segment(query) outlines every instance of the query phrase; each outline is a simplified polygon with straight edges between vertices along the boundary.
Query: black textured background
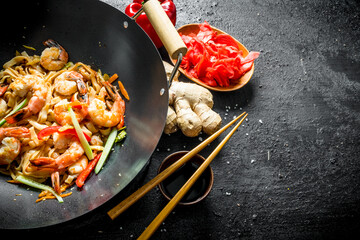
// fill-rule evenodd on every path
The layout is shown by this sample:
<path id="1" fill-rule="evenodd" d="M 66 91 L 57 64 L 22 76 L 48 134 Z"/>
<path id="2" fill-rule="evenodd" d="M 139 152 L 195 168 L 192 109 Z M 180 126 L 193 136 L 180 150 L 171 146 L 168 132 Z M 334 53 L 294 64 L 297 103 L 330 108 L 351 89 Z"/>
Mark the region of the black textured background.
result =
<path id="1" fill-rule="evenodd" d="M 186 24 L 207 21 L 212 25 L 234 36 L 250 50 L 262 52 L 255 64 L 255 72 L 249 84 L 240 90 L 229 93 L 213 92 L 215 104 L 214 108 L 222 116 L 224 124 L 243 111 L 249 112 L 248 119 L 212 163 L 215 176 L 214 186 L 209 196 L 202 202 L 194 206 L 176 208 L 154 235 L 152 239 L 349 239 L 359 232 L 360 222 L 360 130 L 360 5 L 358 1 L 335 1 L 223 0 L 190 0 L 175 0 L 178 12 L 177 27 Z M 193 149 L 206 135 L 190 139 L 178 133 L 170 136 L 163 135 L 147 169 L 134 183 L 112 200 L 89 214 L 74 220 L 53 227 L 17 232 L 29 236 L 62 239 L 133 239 L 139 236 L 166 204 L 158 189 L 153 190 L 116 220 L 111 221 L 105 213 L 126 196 L 155 176 L 162 159 L 172 152 Z M 107 3 L 123 11 L 130 0 L 106 0 Z M 221 139 L 221 137 L 200 153 L 206 157 Z"/>

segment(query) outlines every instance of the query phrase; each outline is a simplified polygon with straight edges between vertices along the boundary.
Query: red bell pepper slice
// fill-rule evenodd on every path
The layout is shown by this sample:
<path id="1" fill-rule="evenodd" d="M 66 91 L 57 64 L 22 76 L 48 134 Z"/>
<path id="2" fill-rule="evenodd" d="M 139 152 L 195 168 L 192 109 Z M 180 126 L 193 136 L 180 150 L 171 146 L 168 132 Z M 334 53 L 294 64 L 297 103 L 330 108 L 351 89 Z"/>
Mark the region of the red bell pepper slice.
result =
<path id="1" fill-rule="evenodd" d="M 73 135 L 77 137 L 78 137 L 75 129 L 73 128 L 69 128 L 63 131 L 60 130 L 59 133 L 62 134 L 69 135 Z M 88 135 L 83 131 L 83 133 L 85 137 L 88 142 L 91 140 L 91 137 Z"/>
<path id="2" fill-rule="evenodd" d="M 136 20 L 136 22 L 147 34 L 153 42 L 158 49 L 164 45 L 162 43 L 156 32 L 149 21 L 145 13 L 144 12 L 138 16 Z M 174 26 L 176 22 L 176 9 L 175 5 L 172 0 L 159 0 L 160 4 L 169 18 L 173 24 Z M 134 16 L 137 11 L 142 7 L 143 0 L 133 0 L 133 3 L 129 4 L 126 8 L 124 13 L 130 17 Z"/>
<path id="3" fill-rule="evenodd" d="M 99 153 L 87 166 L 79 175 L 76 180 L 76 184 L 80 189 L 83 186 L 86 180 L 90 174 L 95 168 L 100 158 L 102 153 Z"/>
<path id="4" fill-rule="evenodd" d="M 43 140 L 43 138 L 52 134 L 56 133 L 68 135 L 72 135 L 78 137 L 75 129 L 73 128 L 69 128 L 62 130 L 63 126 L 50 126 L 39 131 L 39 132 L 37 136 L 39 140 Z M 91 140 L 90 136 L 83 132 L 87 141 L 89 141 Z"/>
<path id="5" fill-rule="evenodd" d="M 58 132 L 58 130 L 63 126 L 49 126 L 51 127 L 47 127 L 39 131 L 38 135 L 37 136 L 39 140 L 43 140 L 44 137 L 51 135 L 57 132 Z"/>

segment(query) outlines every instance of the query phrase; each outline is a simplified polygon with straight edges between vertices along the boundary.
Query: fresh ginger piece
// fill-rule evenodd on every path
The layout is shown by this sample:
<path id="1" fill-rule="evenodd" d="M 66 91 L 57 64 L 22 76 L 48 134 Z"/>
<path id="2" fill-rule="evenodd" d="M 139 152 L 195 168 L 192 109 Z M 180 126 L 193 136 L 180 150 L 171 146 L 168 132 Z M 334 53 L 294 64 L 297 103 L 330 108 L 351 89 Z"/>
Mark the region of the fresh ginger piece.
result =
<path id="1" fill-rule="evenodd" d="M 211 135 L 221 127 L 221 116 L 211 109 L 213 106 L 213 98 L 211 92 L 207 89 L 197 84 L 174 81 L 169 90 L 169 104 L 174 106 L 176 114 L 176 124 L 185 136 L 192 137 L 198 136 L 202 129 L 206 134 Z M 168 119 L 167 123 L 173 122 L 174 120 Z M 171 127 L 167 124 L 165 128 L 169 132 L 167 128 Z M 168 116 L 173 115 L 171 112 Z"/>
<path id="2" fill-rule="evenodd" d="M 199 116 L 202 121 L 202 129 L 206 134 L 210 135 L 214 133 L 220 128 L 221 124 L 221 117 L 205 104 L 199 104 L 194 108 L 194 112 Z"/>
<path id="3" fill-rule="evenodd" d="M 211 135 L 219 129 L 221 125 L 221 116 L 212 110 L 213 104 L 213 96 L 209 90 L 199 85 L 192 83 L 179 82 L 178 78 L 180 74 L 178 70 L 174 78 L 171 86 L 169 90 L 169 104 L 165 128 L 164 129 L 164 134 L 170 134 L 175 132 L 180 128 L 185 136 L 192 137 L 198 136 L 202 130 L 207 134 Z M 174 66 L 164 61 L 163 60 L 164 67 L 168 78 L 169 78 Z"/>
<path id="4" fill-rule="evenodd" d="M 200 132 L 202 129 L 202 122 L 198 115 L 192 110 L 190 103 L 190 101 L 186 100 L 188 99 L 183 97 L 179 97 L 175 99 L 174 106 L 177 116 L 177 124 L 185 136 L 192 137 L 198 136 Z"/>
<path id="5" fill-rule="evenodd" d="M 168 106 L 168 110 L 167 115 L 165 128 L 164 129 L 164 133 L 166 134 L 170 134 L 176 132 L 178 130 L 176 118 L 177 118 L 177 116 L 174 110 L 171 106 Z"/>

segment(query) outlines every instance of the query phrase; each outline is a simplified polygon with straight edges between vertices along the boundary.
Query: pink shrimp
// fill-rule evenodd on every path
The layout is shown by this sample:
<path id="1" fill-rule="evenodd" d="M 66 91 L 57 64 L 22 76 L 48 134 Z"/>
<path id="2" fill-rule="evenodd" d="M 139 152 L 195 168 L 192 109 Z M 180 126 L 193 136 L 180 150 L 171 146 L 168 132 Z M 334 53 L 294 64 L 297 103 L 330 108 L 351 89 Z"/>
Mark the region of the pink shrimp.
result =
<path id="1" fill-rule="evenodd" d="M 72 124 L 72 122 L 70 114 L 68 110 L 68 108 L 73 104 L 70 102 L 68 102 L 65 98 L 58 103 L 54 106 L 54 117 L 57 123 L 63 126 L 67 124 Z M 75 108 L 73 109 L 78 122 L 81 122 L 86 116 L 88 112 L 88 110 L 87 106 L 80 106 L 80 108 Z"/>
<path id="2" fill-rule="evenodd" d="M 24 127 L 9 127 L 7 128 L 0 128 L 0 139 L 1 143 L 0 146 L 0 165 L 6 165 L 11 163 L 18 156 L 20 152 L 21 144 L 19 138 L 29 138 L 30 136 L 30 130 Z"/>
<path id="3" fill-rule="evenodd" d="M 75 71 L 71 71 L 69 72 L 65 72 L 59 75 L 54 81 L 55 91 L 61 94 L 62 95 L 68 96 L 73 94 L 77 92 L 78 91 L 81 97 L 85 97 L 84 98 L 83 102 L 86 102 L 87 92 L 86 84 L 85 84 L 83 75 Z"/>
<path id="4" fill-rule="evenodd" d="M 88 113 L 88 105 L 89 103 L 86 86 L 83 80 L 83 76 L 79 73 L 74 71 L 72 71 L 64 75 L 60 80 L 56 80 L 56 86 L 58 87 L 57 91 L 65 95 L 69 95 L 75 92 L 66 90 L 62 85 L 70 85 L 65 82 L 76 81 L 77 90 L 71 99 L 72 103 L 69 102 L 65 99 L 62 100 L 54 106 L 54 117 L 57 123 L 61 125 L 71 124 L 72 123 L 69 111 L 68 112 L 68 107 L 73 105 L 77 100 L 80 104 L 78 106 L 74 107 L 74 111 L 78 121 L 81 122 L 85 118 Z M 61 91 L 61 89 L 65 91 Z"/>
<path id="5" fill-rule="evenodd" d="M 113 104 L 110 110 L 107 110 L 105 102 L 99 99 L 95 98 L 90 102 L 88 112 L 91 119 L 94 122 L 99 126 L 110 127 L 116 126 L 122 119 L 125 111 L 125 103 L 124 101 L 116 90 L 117 89 L 108 82 L 103 82 L 104 85 L 108 93 L 113 100 Z"/>
<path id="6" fill-rule="evenodd" d="M 41 55 L 40 62 L 41 66 L 50 71 L 54 71 L 62 69 L 68 61 L 68 54 L 64 48 L 59 44 L 55 41 L 51 39 L 49 39 L 44 42 L 44 45 L 48 47 L 49 48 L 44 49 Z"/>
<path id="7" fill-rule="evenodd" d="M 41 80 L 35 81 L 31 84 L 31 90 L 33 94 L 29 101 L 28 105 L 24 108 L 10 116 L 6 118 L 7 123 L 13 124 L 14 123 L 38 113 L 44 107 L 48 90 L 47 86 L 45 84 L 42 79 Z"/>
<path id="8" fill-rule="evenodd" d="M 76 138 L 72 138 L 72 140 L 69 145 L 69 148 L 62 154 L 54 159 L 55 158 L 43 157 L 32 160 L 30 160 L 31 163 L 37 166 L 47 167 L 56 169 L 60 170 L 64 169 L 73 164 L 84 154 L 84 150 L 81 144 Z"/>
<path id="9" fill-rule="evenodd" d="M 36 159 L 30 160 L 32 166 L 29 167 L 28 170 L 36 172 L 37 171 L 45 171 L 45 173 L 50 173 L 51 177 L 52 185 L 55 191 L 60 194 L 60 173 L 58 172 L 63 172 L 64 170 L 78 161 L 84 153 L 84 150 L 80 143 L 76 138 L 72 138 L 72 140 L 69 145 L 69 148 L 62 154 L 56 158 L 42 157 Z"/>
<path id="10" fill-rule="evenodd" d="M 79 174 L 87 167 L 88 163 L 88 158 L 84 155 L 78 159 L 76 162 L 68 167 L 68 170 L 69 174 L 74 175 Z"/>

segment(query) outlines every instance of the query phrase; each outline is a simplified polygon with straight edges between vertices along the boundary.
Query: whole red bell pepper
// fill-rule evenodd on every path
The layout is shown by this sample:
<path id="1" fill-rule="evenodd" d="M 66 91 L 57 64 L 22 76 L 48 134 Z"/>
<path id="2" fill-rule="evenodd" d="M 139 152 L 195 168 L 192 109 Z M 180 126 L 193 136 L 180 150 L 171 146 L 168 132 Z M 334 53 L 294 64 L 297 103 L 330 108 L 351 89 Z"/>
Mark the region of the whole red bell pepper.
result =
<path id="1" fill-rule="evenodd" d="M 161 41 L 156 32 L 149 21 L 144 11 L 140 16 L 137 17 L 136 22 L 147 34 L 151 39 L 157 48 L 159 48 L 163 46 L 162 42 Z M 174 26 L 176 22 L 176 9 L 175 5 L 172 0 L 159 0 L 160 3 L 165 12 L 173 24 Z M 125 10 L 125 14 L 131 17 L 142 7 L 142 4 L 144 0 L 133 0 L 133 3 L 129 4 L 126 8 Z"/>

